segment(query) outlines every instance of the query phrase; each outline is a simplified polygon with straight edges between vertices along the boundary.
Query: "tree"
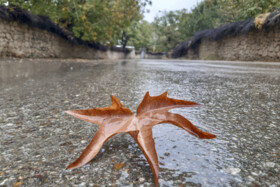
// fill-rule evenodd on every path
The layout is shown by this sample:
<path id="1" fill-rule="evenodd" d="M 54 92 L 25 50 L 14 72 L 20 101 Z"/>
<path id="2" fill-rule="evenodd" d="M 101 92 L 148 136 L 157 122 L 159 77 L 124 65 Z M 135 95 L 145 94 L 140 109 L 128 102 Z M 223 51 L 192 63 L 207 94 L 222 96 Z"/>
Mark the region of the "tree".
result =
<path id="1" fill-rule="evenodd" d="M 31 12 L 32 14 L 48 16 L 57 24 L 72 31 L 75 35 L 77 37 L 85 41 L 93 41 L 108 45 L 114 45 L 122 36 L 123 31 L 129 27 L 133 22 L 141 20 L 143 17 L 142 15 L 147 4 L 151 4 L 150 0 L 74 0 L 19 0 L 1 0 L 1 4 L 16 5 Z"/>
<path id="2" fill-rule="evenodd" d="M 195 7 L 195 8 L 188 12 L 187 10 L 164 12 L 159 16 L 155 18 L 154 22 L 152 24 L 153 32 L 152 43 L 154 44 L 152 48 L 154 52 L 163 52 L 168 51 L 176 45 L 189 38 L 193 36 L 195 32 L 211 28 L 215 28 L 227 23 L 253 18 L 260 14 L 273 11 L 280 7 L 280 0 L 212 0 L 204 0 Z"/>
<path id="3" fill-rule="evenodd" d="M 140 21 L 131 23 L 131 26 L 126 29 L 126 33 L 130 36 L 130 40 L 128 41 L 128 45 L 130 45 L 134 46 L 136 50 L 143 48 L 150 49 L 152 45 L 152 41 L 153 32 L 151 24 L 144 20 L 140 20 Z"/>
<path id="4" fill-rule="evenodd" d="M 185 18 L 181 20 L 181 26 L 180 28 L 184 38 L 188 38 L 192 36 L 197 31 L 216 27 L 220 25 L 224 22 L 223 18 L 218 10 L 220 9 L 220 5 L 218 4 L 217 0 L 207 0 L 202 2 L 199 5 L 193 9 L 191 13 L 188 14 Z"/>
<path id="5" fill-rule="evenodd" d="M 278 0 L 228 0 L 219 0 L 217 1 L 221 8 L 219 10 L 222 16 L 226 19 L 225 23 L 231 22 L 235 22 L 241 20 L 243 20 L 256 17 L 259 14 L 270 12 L 274 11 L 280 7 L 280 1 Z"/>

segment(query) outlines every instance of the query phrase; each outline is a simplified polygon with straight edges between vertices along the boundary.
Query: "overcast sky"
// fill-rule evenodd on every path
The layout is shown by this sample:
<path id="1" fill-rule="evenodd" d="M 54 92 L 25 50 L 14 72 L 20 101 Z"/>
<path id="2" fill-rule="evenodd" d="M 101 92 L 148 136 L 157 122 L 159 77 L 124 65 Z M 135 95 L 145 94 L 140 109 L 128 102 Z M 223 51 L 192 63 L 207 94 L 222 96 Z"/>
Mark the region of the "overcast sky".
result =
<path id="1" fill-rule="evenodd" d="M 146 8 L 150 10 L 150 13 L 145 13 L 145 17 L 144 19 L 150 22 L 152 22 L 155 16 L 157 15 L 159 11 L 164 11 L 164 10 L 168 11 L 173 10 L 179 10 L 184 8 L 188 10 L 189 11 L 197 5 L 197 3 L 201 2 L 203 0 L 152 0 L 152 6 L 147 6 Z"/>

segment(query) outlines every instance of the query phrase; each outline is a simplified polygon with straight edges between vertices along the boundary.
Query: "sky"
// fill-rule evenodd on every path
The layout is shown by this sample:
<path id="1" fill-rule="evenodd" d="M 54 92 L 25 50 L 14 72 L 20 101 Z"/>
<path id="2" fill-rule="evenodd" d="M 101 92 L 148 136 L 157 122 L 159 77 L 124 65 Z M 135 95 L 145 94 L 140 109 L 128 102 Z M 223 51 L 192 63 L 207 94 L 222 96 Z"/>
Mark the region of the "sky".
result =
<path id="1" fill-rule="evenodd" d="M 145 13 L 144 16 L 145 16 L 144 19 L 150 22 L 152 22 L 154 18 L 158 13 L 159 16 L 159 11 L 164 11 L 164 10 L 168 11 L 173 10 L 180 10 L 184 8 L 188 10 L 189 11 L 193 8 L 200 2 L 203 0 L 152 0 L 152 6 L 148 6 L 145 8 L 150 10 L 150 13 Z"/>

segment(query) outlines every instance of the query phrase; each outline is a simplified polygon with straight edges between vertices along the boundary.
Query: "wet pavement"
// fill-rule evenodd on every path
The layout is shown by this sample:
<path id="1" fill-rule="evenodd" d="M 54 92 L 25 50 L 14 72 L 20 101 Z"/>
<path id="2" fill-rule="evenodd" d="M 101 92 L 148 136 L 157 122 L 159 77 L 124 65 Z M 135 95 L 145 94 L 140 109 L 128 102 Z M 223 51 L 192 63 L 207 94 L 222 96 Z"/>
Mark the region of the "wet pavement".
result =
<path id="1" fill-rule="evenodd" d="M 109 94 L 112 94 L 119 98 L 124 106 L 135 112 L 146 91 L 150 91 L 150 95 L 157 95 L 167 91 L 169 97 L 194 101 L 206 107 L 186 108 L 173 110 L 189 119 L 200 129 L 217 135 L 217 139 L 207 140 L 197 139 L 186 132 L 169 124 L 158 125 L 152 129 L 160 164 L 159 181 L 160 186 L 266 186 L 275 187 L 280 185 L 280 63 L 241 62 L 188 61 L 172 60 L 112 61 L 62 60 L 14 60 L 0 60 L 0 186 L 147 186 L 154 186 L 152 173 L 147 161 L 135 142 L 128 134 L 122 134 L 115 136 L 105 143 L 101 151 L 91 162 L 80 168 L 69 171 L 65 170 L 66 166 L 76 159 L 89 142 L 97 129 L 97 125 L 91 124 L 67 115 L 63 111 L 73 109 L 80 109 L 109 106 L 111 102 Z"/>

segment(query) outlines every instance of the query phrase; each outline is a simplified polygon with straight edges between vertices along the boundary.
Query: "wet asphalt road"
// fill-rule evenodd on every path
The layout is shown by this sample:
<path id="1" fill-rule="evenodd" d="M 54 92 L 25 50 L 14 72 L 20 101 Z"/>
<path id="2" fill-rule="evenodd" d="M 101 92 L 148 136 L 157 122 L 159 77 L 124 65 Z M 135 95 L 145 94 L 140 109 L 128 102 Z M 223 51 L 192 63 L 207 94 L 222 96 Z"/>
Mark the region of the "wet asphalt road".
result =
<path id="1" fill-rule="evenodd" d="M 158 125 L 152 129 L 160 164 L 159 182 L 160 186 L 269 186 L 273 187 L 280 186 L 280 63 L 244 62 L 187 61 L 171 60 L 114 61 L 61 60 L 40 60 L 0 60 L 0 186 L 141 186 L 154 186 L 151 170 L 144 156 L 131 137 L 126 134 L 117 135 L 105 143 L 100 153 L 88 164 L 80 168 L 70 171 L 65 170 L 66 166 L 76 159 L 89 142 L 97 129 L 97 125 L 91 124 L 67 115 L 63 111 L 73 109 L 80 109 L 109 106 L 111 102 L 109 94 L 112 94 L 119 98 L 124 106 L 135 112 L 146 91 L 150 91 L 150 95 L 157 95 L 167 91 L 169 97 L 194 101 L 206 107 L 186 108 L 173 110 L 189 119 L 200 129 L 217 135 L 217 139 L 207 140 L 197 139 L 186 132 L 169 124 Z M 124 166 L 116 168 L 116 163 Z"/>

